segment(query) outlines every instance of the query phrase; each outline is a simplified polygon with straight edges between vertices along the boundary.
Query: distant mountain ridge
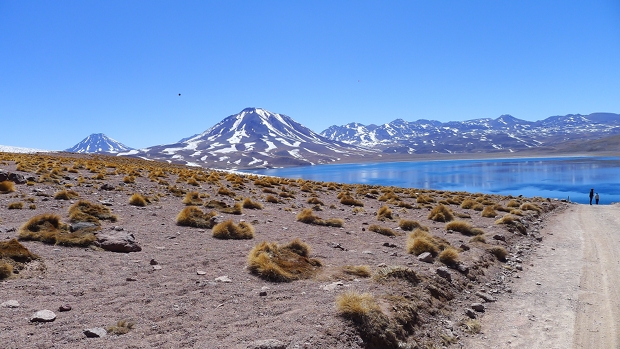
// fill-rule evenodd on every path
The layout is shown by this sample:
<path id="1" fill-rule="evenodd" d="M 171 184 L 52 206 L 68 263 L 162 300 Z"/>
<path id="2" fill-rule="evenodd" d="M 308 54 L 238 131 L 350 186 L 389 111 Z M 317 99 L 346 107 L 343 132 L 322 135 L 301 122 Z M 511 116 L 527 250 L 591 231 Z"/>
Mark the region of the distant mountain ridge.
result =
<path id="1" fill-rule="evenodd" d="M 133 149 L 109 137 L 102 133 L 93 133 L 72 147 L 65 150 L 66 152 L 84 153 L 116 154 L 132 150 Z"/>
<path id="2" fill-rule="evenodd" d="M 122 153 L 118 155 L 136 156 L 144 158 L 167 161 L 192 165 L 232 169 L 247 168 L 298 166 L 329 163 L 337 161 L 344 157 L 373 155 L 376 151 L 328 139 L 318 134 L 285 115 L 270 112 L 260 108 L 246 108 L 239 113 L 227 117 L 212 127 L 201 133 L 172 144 L 160 145 Z"/>
<path id="3" fill-rule="evenodd" d="M 382 125 L 351 123 L 340 126 L 334 125 L 321 132 L 324 137 L 349 144 L 379 149 L 385 153 L 421 154 L 426 153 L 457 153 L 515 151 L 545 146 L 553 146 L 561 143 L 584 138 L 591 139 L 620 134 L 620 115 L 611 113 L 595 113 L 587 115 L 574 114 L 563 116 L 554 116 L 535 122 L 522 120 L 509 115 L 503 115 L 495 119 L 486 118 L 461 121 L 442 122 L 423 119 L 411 122 L 400 119 Z"/>

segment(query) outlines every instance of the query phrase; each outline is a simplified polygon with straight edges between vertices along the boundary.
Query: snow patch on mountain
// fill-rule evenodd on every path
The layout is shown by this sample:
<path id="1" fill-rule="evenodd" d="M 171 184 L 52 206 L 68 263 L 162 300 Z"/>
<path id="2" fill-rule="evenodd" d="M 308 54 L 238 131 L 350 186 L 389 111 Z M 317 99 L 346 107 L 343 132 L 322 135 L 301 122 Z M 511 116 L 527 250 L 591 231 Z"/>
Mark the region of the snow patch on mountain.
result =
<path id="1" fill-rule="evenodd" d="M 99 153 L 116 154 L 122 152 L 128 152 L 132 150 L 132 148 L 128 147 L 121 143 L 109 137 L 102 133 L 96 133 L 90 135 L 72 147 L 64 150 L 68 152 L 79 153 Z"/>

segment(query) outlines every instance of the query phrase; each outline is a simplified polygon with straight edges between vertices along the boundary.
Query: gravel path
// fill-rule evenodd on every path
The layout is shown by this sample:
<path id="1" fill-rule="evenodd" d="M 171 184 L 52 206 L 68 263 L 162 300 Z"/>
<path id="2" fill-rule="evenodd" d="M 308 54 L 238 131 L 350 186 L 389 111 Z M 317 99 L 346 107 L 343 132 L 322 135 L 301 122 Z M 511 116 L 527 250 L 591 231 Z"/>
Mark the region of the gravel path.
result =
<path id="1" fill-rule="evenodd" d="M 543 231 L 544 241 L 540 248 L 524 264 L 526 269 L 519 279 L 513 279 L 513 293 L 498 303 L 490 306 L 481 321 L 483 331 L 482 335 L 466 339 L 464 345 L 469 348 L 620 348 L 618 337 L 620 316 L 620 259 L 617 254 L 620 249 L 620 234 L 617 228 L 620 224 L 619 205 L 604 206 L 576 205 L 553 217 Z"/>

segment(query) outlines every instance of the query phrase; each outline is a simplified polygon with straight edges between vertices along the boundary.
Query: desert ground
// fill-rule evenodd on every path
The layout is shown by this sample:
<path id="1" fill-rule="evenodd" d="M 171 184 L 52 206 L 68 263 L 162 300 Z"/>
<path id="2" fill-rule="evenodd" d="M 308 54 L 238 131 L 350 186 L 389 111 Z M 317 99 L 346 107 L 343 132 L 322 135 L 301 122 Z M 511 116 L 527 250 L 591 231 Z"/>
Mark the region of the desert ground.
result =
<path id="1" fill-rule="evenodd" d="M 616 348 L 618 258 L 613 254 L 620 243 L 612 231 L 618 226 L 617 206 L 583 206 L 542 198 L 511 197 L 470 193 L 330 183 L 252 176 L 131 159 L 97 156 L 0 154 L 0 170 L 25 177 L 26 184 L 0 184 L 0 266 L 13 270 L 0 279 L 0 341 L 5 348 L 480 348 L 520 347 L 549 348 Z M 53 319 L 37 319 L 33 315 L 42 309 L 53 312 Z M 110 235 L 123 238 L 124 244 L 107 244 Z M 23 249 L 16 258 L 15 238 Z M 94 210 L 75 213 L 82 205 Z M 33 257 L 23 258 L 26 249 Z"/>

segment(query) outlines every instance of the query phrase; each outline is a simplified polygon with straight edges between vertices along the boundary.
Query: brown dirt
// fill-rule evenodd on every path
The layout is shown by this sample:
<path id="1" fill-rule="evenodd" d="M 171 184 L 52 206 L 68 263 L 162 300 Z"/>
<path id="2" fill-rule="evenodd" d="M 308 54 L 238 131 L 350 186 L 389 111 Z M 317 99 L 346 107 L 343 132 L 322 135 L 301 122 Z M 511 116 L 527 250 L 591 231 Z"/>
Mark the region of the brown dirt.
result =
<path id="1" fill-rule="evenodd" d="M 617 255 L 620 250 L 620 240 L 617 229 L 620 224 L 619 205 L 573 205 L 562 213 L 553 217 L 542 232 L 544 240 L 541 246 L 526 262 L 527 266 L 520 279 L 512 279 L 513 291 L 509 296 L 491 307 L 482 320 L 483 334 L 463 341 L 466 348 L 620 348 L 618 336 L 620 332 L 620 263 Z"/>
<path id="2" fill-rule="evenodd" d="M 339 315 L 335 304 L 336 296 L 346 291 L 369 292 L 377 298 L 382 310 L 394 323 L 400 318 L 399 340 L 410 348 L 432 348 L 452 341 L 457 348 L 471 339 L 462 326 L 464 308 L 481 300 L 473 294 L 481 289 L 499 298 L 482 320 L 485 335 L 492 329 L 486 322 L 496 307 L 504 304 L 503 299 L 520 294 L 515 283 L 501 278 L 505 273 L 527 275 L 529 267 L 522 273 L 515 270 L 517 256 L 525 259 L 534 251 L 548 258 L 547 241 L 560 234 L 546 235 L 542 249 L 538 249 L 538 226 L 547 225 L 547 219 L 568 204 L 533 200 L 544 209 L 541 214 L 528 210 L 521 219 L 530 234 L 524 235 L 504 225 L 494 225 L 495 218 L 485 218 L 477 211 L 445 203 L 455 213 L 472 215 L 466 221 L 484 230 L 487 243 L 468 243 L 471 237 L 445 230 L 445 224 L 426 219 L 432 206 L 420 207 L 413 196 L 418 192 L 442 200 L 458 196 L 480 198 L 478 194 L 440 192 L 392 188 L 401 199 L 416 208 L 406 209 L 388 202 L 396 220 L 378 221 L 375 215 L 378 209 L 387 204 L 374 198 L 355 194 L 355 186 L 349 186 L 354 197 L 364 203 L 363 210 L 341 204 L 337 196 L 346 186 L 335 184 L 332 191 L 326 183 L 314 192 L 324 204 L 315 214 L 323 219 L 339 218 L 345 220 L 342 228 L 305 224 L 297 221 L 296 216 L 302 209 L 314 206 L 305 202 L 310 196 L 293 181 L 284 181 L 270 189 L 278 193 L 287 190 L 293 195 L 278 204 L 265 202 L 266 193 L 249 178 L 238 188 L 222 174 L 219 185 L 204 181 L 209 171 L 134 160 L 99 157 L 38 157 L 0 153 L 0 168 L 16 172 L 16 160 L 35 163 L 34 169 L 19 173 L 41 179 L 58 167 L 84 162 L 116 164 L 117 173 L 109 166 L 104 179 L 94 179 L 97 174 L 81 167 L 76 174 L 65 171 L 53 181 L 16 186 L 17 192 L 0 195 L 0 240 L 16 237 L 20 226 L 36 214 L 55 213 L 68 223 L 68 208 L 74 201 L 53 200 L 53 194 L 69 185 L 79 194 L 79 199 L 111 202 L 112 213 L 118 216 L 118 222 L 101 221 L 103 231 L 118 226 L 134 235 L 143 251 L 128 254 L 108 252 L 99 249 L 55 246 L 32 241 L 23 241 L 25 246 L 43 259 L 8 280 L 0 281 L 0 302 L 18 300 L 20 308 L 0 308 L 0 342 L 4 348 L 45 348 L 60 347 L 83 348 L 249 348 L 258 340 L 277 339 L 290 348 L 367 348 L 353 323 Z M 256 230 L 253 240 L 221 240 L 213 238 L 211 230 L 177 226 L 174 219 L 184 207 L 183 198 L 172 195 L 167 187 L 147 178 L 150 169 L 160 166 L 167 171 L 161 179 L 190 191 L 195 191 L 231 205 L 247 197 L 264 205 L 262 210 L 244 209 L 242 215 L 219 213 L 218 220 L 250 221 Z M 309 258 L 318 258 L 324 265 L 312 278 L 283 283 L 265 281 L 247 270 L 247 255 L 253 247 L 263 241 L 285 244 L 298 237 L 312 248 Z M 451 283 L 438 276 L 435 269 L 444 265 L 437 261 L 431 264 L 419 261 L 405 250 L 408 233 L 398 229 L 398 218 L 420 221 L 438 239 L 458 248 L 464 244 L 471 249 L 459 252 L 459 260 L 470 269 L 468 275 L 450 268 Z M 344 274 L 342 268 L 348 265 L 368 265 L 375 276 L 385 266 L 399 266 L 413 269 L 420 280 L 364 278 Z M 109 335 L 104 338 L 86 338 L 83 329 L 112 326 L 120 320 L 128 320 L 136 324 L 126 335 Z M 58 319 L 49 323 L 30 323 L 27 318 L 41 308 L 55 311 Z M 507 262 L 500 262 L 486 250 L 492 245 L 504 246 L 510 253 Z M 136 191 L 153 200 L 145 208 L 127 204 Z M 8 203 L 34 198 L 35 209 L 9 210 Z M 196 186 L 177 180 L 182 171 L 199 175 L 206 173 Z M 400 233 L 395 237 L 389 237 L 367 230 L 373 223 Z M 141 170 L 134 183 L 123 183 L 123 178 L 133 170 Z M 217 194 L 221 186 L 234 190 L 237 199 Z M 490 200 L 505 206 L 510 197 L 486 196 Z M 58 306 L 71 305 L 72 311 L 58 312 Z M 102 184 L 110 184 L 115 190 L 100 190 Z M 219 276 L 227 276 L 232 282 L 215 281 Z M 323 288 L 335 282 L 342 282 L 331 290 Z M 402 313 L 415 308 L 416 317 Z M 156 261 L 162 270 L 154 270 L 151 259 Z M 496 234 L 504 235 L 505 241 L 494 240 Z M 84 181 L 78 184 L 77 177 L 83 175 Z"/>

